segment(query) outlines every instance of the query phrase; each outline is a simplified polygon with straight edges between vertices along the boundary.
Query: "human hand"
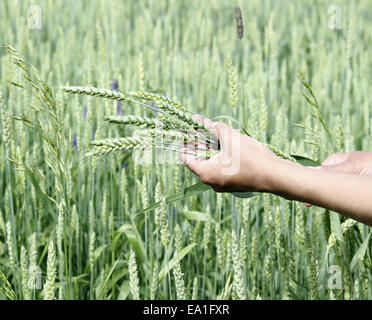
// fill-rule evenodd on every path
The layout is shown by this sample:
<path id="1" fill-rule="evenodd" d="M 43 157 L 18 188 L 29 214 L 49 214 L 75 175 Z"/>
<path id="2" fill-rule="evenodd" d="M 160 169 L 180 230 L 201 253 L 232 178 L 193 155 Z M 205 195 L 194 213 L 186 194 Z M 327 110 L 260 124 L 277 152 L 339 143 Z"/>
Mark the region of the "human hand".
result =
<path id="1" fill-rule="evenodd" d="M 316 168 L 318 168 L 321 170 L 351 174 L 356 175 L 372 175 L 372 152 L 355 151 L 357 152 L 337 153 L 332 155 L 328 157 L 323 161 L 321 166 Z"/>
<path id="2" fill-rule="evenodd" d="M 322 163 L 320 167 L 314 167 L 314 169 L 333 172 L 343 173 L 355 175 L 372 175 L 372 152 L 355 151 L 357 152 L 337 153 L 333 154 L 327 157 Z M 311 206 L 311 204 L 306 204 L 307 206 Z"/>
<path id="3" fill-rule="evenodd" d="M 179 156 L 187 167 L 197 175 L 203 183 L 211 185 L 216 192 L 237 192 L 260 191 L 269 191 L 271 186 L 271 173 L 275 168 L 276 162 L 285 161 L 275 155 L 262 144 L 256 140 L 246 135 L 241 134 L 224 123 L 214 123 L 208 119 L 203 120 L 200 116 L 196 118 L 205 124 L 219 140 L 221 149 L 219 153 L 206 160 L 199 159 L 195 156 L 184 153 Z M 186 146 L 185 151 L 190 151 Z"/>

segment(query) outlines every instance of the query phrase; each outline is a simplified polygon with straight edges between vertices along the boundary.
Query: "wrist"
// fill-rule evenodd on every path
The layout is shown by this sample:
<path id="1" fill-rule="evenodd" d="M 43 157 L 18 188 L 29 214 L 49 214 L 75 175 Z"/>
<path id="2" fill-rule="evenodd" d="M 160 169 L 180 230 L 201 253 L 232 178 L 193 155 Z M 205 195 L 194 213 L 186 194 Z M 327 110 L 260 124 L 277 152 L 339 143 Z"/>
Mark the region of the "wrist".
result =
<path id="1" fill-rule="evenodd" d="M 288 160 L 277 158 L 267 165 L 265 170 L 266 176 L 264 179 L 263 192 L 267 192 L 275 194 L 285 194 L 287 191 L 289 182 L 287 178 L 290 174 L 291 171 L 302 168 L 300 164 Z"/>

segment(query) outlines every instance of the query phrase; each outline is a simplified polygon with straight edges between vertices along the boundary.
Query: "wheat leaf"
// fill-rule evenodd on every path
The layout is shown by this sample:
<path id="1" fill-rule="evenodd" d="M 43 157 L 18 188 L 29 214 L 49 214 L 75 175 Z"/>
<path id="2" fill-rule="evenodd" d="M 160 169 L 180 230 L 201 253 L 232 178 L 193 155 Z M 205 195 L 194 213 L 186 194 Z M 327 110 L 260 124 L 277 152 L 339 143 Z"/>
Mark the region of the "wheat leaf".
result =
<path id="1" fill-rule="evenodd" d="M 360 246 L 352 259 L 350 266 L 350 269 L 353 269 L 358 261 L 363 262 L 366 252 L 371 234 L 371 231 L 369 234 L 363 242 L 361 246 Z"/>

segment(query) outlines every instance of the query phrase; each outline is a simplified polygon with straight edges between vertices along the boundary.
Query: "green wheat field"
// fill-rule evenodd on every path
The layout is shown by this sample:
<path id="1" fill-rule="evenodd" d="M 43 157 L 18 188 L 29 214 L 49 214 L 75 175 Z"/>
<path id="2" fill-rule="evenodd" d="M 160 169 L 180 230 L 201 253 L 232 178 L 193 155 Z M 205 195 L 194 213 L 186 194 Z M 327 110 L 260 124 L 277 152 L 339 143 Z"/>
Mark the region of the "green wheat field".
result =
<path id="1" fill-rule="evenodd" d="M 283 156 L 298 155 L 318 163 L 336 151 L 372 150 L 372 62 L 370 55 L 372 44 L 370 1 L 214 0 L 195 1 L 137 0 L 110 1 L 106 0 L 1 0 L 0 5 L 0 144 L 0 299 L 368 299 L 372 299 L 372 253 L 370 228 L 336 213 L 266 194 L 246 198 L 187 188 L 198 183 L 198 179 L 180 163 L 137 162 L 133 160 L 134 151 L 127 145 L 104 146 L 100 140 L 132 136 L 139 121 L 146 120 L 148 124 L 162 116 L 153 110 L 120 98 L 131 92 L 147 92 L 170 98 L 190 124 L 190 111 L 218 121 L 224 121 L 264 143 L 274 146 Z M 106 122 L 107 117 L 133 115 L 128 125 Z M 155 156 L 150 152 L 137 151 L 141 158 Z M 95 87 L 83 92 L 71 86 Z M 241 8 L 242 22 L 236 18 L 237 6 Z M 340 19 L 338 28 L 331 28 L 335 19 Z M 165 158 L 175 157 L 176 153 L 169 151 Z"/>

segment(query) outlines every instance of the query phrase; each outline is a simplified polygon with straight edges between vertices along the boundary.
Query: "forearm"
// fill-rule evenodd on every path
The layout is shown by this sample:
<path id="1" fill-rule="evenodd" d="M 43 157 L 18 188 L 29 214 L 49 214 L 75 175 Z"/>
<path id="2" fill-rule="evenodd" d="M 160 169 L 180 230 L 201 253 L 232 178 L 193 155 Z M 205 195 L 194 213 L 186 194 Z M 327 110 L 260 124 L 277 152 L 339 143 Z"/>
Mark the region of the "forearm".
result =
<path id="1" fill-rule="evenodd" d="M 268 187 L 268 191 L 282 196 L 288 199 L 306 202 L 332 210 L 372 226 L 372 176 L 360 176 L 331 172 L 316 170 L 291 163 L 287 161 L 279 161 L 276 166 L 272 171 L 272 176 Z"/>

